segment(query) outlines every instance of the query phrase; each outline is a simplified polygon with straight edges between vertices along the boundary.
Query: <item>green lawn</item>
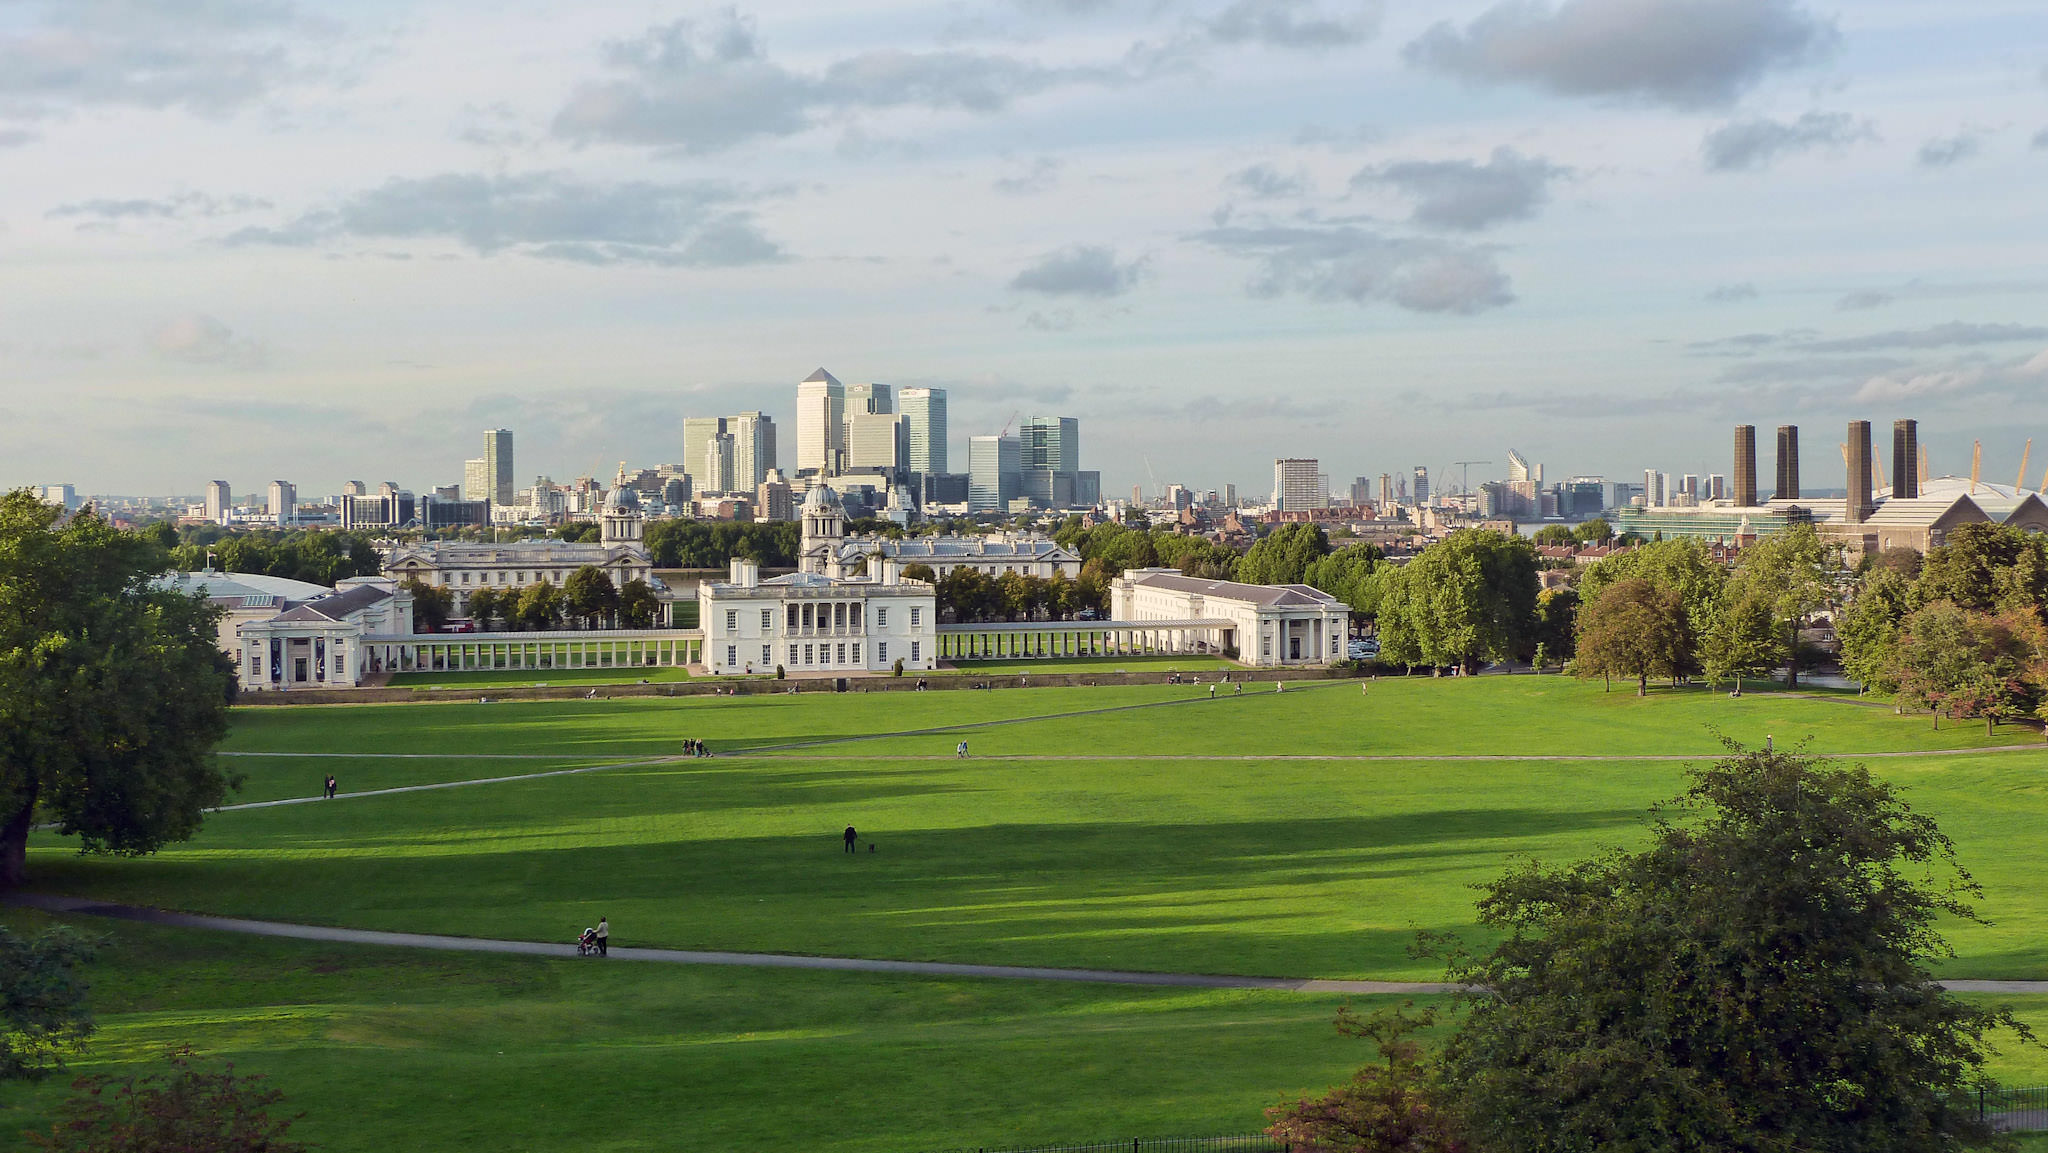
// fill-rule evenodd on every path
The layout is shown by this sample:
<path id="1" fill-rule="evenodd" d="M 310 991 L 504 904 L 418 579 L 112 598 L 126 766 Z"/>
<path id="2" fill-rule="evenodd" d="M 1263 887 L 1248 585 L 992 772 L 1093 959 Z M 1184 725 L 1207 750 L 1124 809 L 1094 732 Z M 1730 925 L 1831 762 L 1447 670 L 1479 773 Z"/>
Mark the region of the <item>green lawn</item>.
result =
<path id="1" fill-rule="evenodd" d="M 1012 674 L 1057 673 L 1074 674 L 1130 672 L 1191 672 L 1241 669 L 1235 661 L 1191 655 L 1179 656 L 964 660 L 949 661 L 952 671 L 967 674 Z"/>
<path id="2" fill-rule="evenodd" d="M 409 687 L 421 689 L 531 687 L 557 685 L 596 685 L 681 682 L 691 679 L 686 669 L 679 667 L 654 667 L 637 666 L 624 668 L 554 669 L 547 670 L 515 669 L 395 673 L 388 683 L 393 687 Z"/>

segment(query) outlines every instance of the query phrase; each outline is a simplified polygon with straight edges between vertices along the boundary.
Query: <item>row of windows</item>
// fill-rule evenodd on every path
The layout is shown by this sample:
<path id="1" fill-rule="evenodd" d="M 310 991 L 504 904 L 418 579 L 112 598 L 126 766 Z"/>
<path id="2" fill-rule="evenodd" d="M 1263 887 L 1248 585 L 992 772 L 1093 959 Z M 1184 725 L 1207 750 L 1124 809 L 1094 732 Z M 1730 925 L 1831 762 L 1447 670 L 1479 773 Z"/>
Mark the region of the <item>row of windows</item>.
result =
<path id="1" fill-rule="evenodd" d="M 815 614 L 812 604 L 788 604 L 787 609 L 787 628 L 793 631 L 802 628 L 849 627 L 860 629 L 864 606 L 860 602 L 847 603 L 835 602 L 831 604 L 817 604 Z M 728 609 L 725 615 L 726 632 L 737 632 L 739 609 Z M 888 611 L 887 607 L 876 607 L 875 620 L 877 628 L 887 628 Z M 909 611 L 909 623 L 913 629 L 921 625 L 921 607 L 911 607 Z M 760 624 L 764 633 L 772 627 L 772 609 L 762 609 Z"/>

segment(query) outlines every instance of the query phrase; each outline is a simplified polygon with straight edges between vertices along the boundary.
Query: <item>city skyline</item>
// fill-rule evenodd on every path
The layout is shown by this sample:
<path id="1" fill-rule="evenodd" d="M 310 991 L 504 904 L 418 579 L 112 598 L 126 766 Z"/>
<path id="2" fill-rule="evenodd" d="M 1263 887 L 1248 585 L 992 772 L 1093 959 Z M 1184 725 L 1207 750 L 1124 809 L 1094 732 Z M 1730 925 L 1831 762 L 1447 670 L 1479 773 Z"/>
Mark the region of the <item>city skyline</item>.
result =
<path id="1" fill-rule="evenodd" d="M 1939 469 L 1983 440 L 1986 473 L 2012 475 L 2029 428 L 2048 430 L 2048 328 L 2039 323 L 2048 243 L 2031 224 L 2048 136 L 2047 14 L 2004 4 L 1872 2 L 1837 11 L 1794 0 L 1562 0 L 1398 6 L 1328 0 L 1224 0 L 1172 8 L 1124 3 L 829 4 L 519 7 L 216 3 L 173 16 L 110 0 L 18 4 L 0 32 L 12 83 L 0 115 L 0 372 L 0 483 L 73 483 L 96 492 L 193 493 L 222 471 L 246 491 L 289 475 L 305 494 L 376 476 L 448 484 L 482 428 L 518 429 L 520 474 L 606 475 L 617 460 L 671 461 L 683 415 L 762 410 L 793 431 L 785 383 L 820 362 L 906 388 L 947 388 L 953 456 L 1018 410 L 1071 412 L 1120 453 L 1101 461 L 1110 492 L 1150 478 L 1258 489 L 1276 456 L 1314 456 L 1339 476 L 1407 473 L 1514 446 L 1561 473 L 1724 472 L 1728 423 L 1825 427 L 1911 409 Z"/>

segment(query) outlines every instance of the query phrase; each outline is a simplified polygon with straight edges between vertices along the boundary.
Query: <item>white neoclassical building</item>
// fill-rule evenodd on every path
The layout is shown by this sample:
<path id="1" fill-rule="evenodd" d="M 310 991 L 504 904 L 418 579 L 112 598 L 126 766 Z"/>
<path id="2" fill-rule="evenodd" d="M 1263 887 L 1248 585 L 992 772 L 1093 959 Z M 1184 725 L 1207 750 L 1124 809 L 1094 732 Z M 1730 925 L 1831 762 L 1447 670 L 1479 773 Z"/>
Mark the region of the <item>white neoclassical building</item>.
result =
<path id="1" fill-rule="evenodd" d="M 344 579 L 327 595 L 303 601 L 265 619 L 246 621 L 236 626 L 236 652 L 241 688 L 246 691 L 287 691 L 294 688 L 352 688 L 385 668 L 382 649 L 371 643 L 374 637 L 413 633 L 411 594 L 385 576 Z"/>
<path id="2" fill-rule="evenodd" d="M 664 618 L 668 596 L 654 573 L 653 558 L 642 542 L 644 525 L 637 490 L 624 483 L 614 486 L 605 499 L 600 543 L 535 540 L 506 543 L 434 541 L 400 545 L 386 559 L 383 572 L 398 582 L 414 578 L 430 586 L 447 588 L 453 595 L 455 615 L 466 615 L 468 595 L 480 588 L 516 591 L 538 583 L 561 585 L 578 569 L 593 566 L 606 572 L 617 589 L 634 580 L 646 581 L 664 601 Z"/>
<path id="3" fill-rule="evenodd" d="M 1058 574 L 1072 580 L 1079 576 L 1083 559 L 1050 538 L 1032 534 L 1006 534 L 989 536 L 946 536 L 908 537 L 898 540 L 880 536 L 855 537 L 842 541 L 834 559 L 835 573 L 855 573 L 878 556 L 899 566 L 924 563 L 942 580 L 957 568 L 974 568 L 994 579 L 1010 573 L 1048 579 Z"/>
<path id="4" fill-rule="evenodd" d="M 1343 659 L 1343 645 L 1348 625 L 1349 607 L 1329 594 L 1306 585 L 1263 586 L 1190 577 L 1176 569 L 1152 568 L 1127 571 L 1113 582 L 1113 622 L 1120 626 L 1170 623 L 1182 629 L 1197 629 L 1219 650 L 1236 653 L 1236 660 L 1254 667 L 1333 664 Z"/>
<path id="5" fill-rule="evenodd" d="M 713 674 L 770 673 L 779 666 L 791 674 L 865 674 L 891 671 L 899 659 L 907 671 L 935 669 L 938 657 L 935 591 L 930 584 L 901 577 L 899 565 L 885 562 L 871 576 L 839 576 L 838 547 L 844 540 L 844 508 L 831 487 L 819 485 L 808 491 L 799 513 L 803 533 L 800 572 L 763 581 L 756 563 L 740 557 L 732 560 L 729 581 L 704 583 L 698 586 L 699 623 L 704 635 L 702 664 Z"/>

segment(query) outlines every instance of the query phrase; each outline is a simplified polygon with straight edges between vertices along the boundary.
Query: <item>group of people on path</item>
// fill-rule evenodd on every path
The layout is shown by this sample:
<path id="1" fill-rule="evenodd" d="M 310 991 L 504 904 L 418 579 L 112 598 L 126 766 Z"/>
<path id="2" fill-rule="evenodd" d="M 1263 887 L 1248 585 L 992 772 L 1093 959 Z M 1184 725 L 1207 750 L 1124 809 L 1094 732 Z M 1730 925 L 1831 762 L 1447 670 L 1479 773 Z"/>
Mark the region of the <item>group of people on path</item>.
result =
<path id="1" fill-rule="evenodd" d="M 708 757 L 712 755 L 706 742 L 696 739 L 684 739 L 683 744 L 684 755 L 692 757 Z"/>

